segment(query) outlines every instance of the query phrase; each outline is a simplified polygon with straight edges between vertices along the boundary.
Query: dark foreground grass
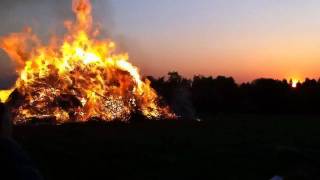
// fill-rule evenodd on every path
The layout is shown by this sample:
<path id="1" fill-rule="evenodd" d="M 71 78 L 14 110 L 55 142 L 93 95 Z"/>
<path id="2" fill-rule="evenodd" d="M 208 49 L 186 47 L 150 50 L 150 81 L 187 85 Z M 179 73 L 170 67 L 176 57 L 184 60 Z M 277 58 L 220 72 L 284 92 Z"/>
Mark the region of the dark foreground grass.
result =
<path id="1" fill-rule="evenodd" d="M 300 116 L 280 115 L 276 116 L 266 115 L 220 115 L 205 119 L 201 122 L 179 121 L 153 121 L 128 124 L 71 124 L 59 126 L 35 126 L 15 127 L 15 137 L 35 161 L 45 178 L 49 180 L 74 179 L 150 179 L 235 179 L 269 179 L 277 173 L 289 175 L 297 174 L 317 180 L 317 174 L 320 161 L 320 118 L 316 116 Z"/>

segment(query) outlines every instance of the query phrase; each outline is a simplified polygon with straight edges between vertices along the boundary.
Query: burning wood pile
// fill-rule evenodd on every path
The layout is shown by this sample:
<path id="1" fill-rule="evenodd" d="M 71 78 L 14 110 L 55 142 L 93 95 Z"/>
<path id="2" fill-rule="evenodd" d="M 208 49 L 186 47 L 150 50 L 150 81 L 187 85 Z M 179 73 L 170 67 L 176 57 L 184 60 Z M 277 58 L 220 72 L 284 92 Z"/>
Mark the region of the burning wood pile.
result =
<path id="1" fill-rule="evenodd" d="M 56 123 L 73 122 L 84 122 L 94 118 L 98 118 L 105 121 L 112 121 L 117 120 L 126 121 L 137 111 L 149 119 L 155 119 L 163 117 L 168 118 L 174 117 L 167 106 L 163 105 L 159 105 L 159 98 L 147 79 L 142 79 L 137 68 L 129 62 L 127 53 L 119 54 L 115 52 L 116 44 L 108 39 L 99 39 L 100 31 L 93 24 L 91 13 L 92 8 L 89 0 L 74 0 L 72 4 L 73 10 L 76 16 L 76 22 L 66 21 L 64 22 L 67 32 L 62 38 L 56 37 L 52 37 L 50 43 L 43 45 L 37 36 L 35 36 L 30 28 L 21 33 L 13 33 L 0 39 L 0 46 L 15 63 L 17 68 L 18 78 L 13 88 L 9 90 L 4 90 L 0 91 L 0 101 L 10 103 L 13 107 L 14 123 L 18 124 L 25 123 L 33 119 L 54 119 Z"/>

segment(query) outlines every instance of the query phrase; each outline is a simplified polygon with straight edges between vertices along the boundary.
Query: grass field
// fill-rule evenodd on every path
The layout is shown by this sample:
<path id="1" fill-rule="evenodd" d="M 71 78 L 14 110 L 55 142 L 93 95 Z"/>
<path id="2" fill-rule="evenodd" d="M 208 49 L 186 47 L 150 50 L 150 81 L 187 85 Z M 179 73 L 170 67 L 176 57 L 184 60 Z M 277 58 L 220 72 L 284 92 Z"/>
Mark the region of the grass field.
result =
<path id="1" fill-rule="evenodd" d="M 290 174 L 300 172 L 314 178 L 317 174 L 320 160 L 320 116 L 260 115 L 221 115 L 205 118 L 202 122 L 178 121 L 154 121 L 126 124 L 70 124 L 59 126 L 35 126 L 15 127 L 14 131 L 16 139 L 25 149 L 34 160 L 46 179 L 50 180 L 57 179 L 184 179 L 269 179 L 277 173 L 283 173 Z"/>

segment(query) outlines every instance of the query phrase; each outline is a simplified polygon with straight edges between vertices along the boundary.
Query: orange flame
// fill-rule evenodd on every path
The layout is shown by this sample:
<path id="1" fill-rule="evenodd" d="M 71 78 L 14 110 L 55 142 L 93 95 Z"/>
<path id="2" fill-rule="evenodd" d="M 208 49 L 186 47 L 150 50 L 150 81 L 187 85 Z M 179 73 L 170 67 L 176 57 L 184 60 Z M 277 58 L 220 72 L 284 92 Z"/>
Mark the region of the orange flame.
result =
<path id="1" fill-rule="evenodd" d="M 128 60 L 128 54 L 115 54 L 115 43 L 109 40 L 102 40 L 95 38 L 99 30 L 93 28 L 91 12 L 92 8 L 89 0 L 74 0 L 72 4 L 73 11 L 76 16 L 76 22 L 66 21 L 65 23 L 68 33 L 61 39 L 54 37 L 55 40 L 45 46 L 41 44 L 36 35 L 33 34 L 30 28 L 21 33 L 14 33 L 6 37 L 0 38 L 0 46 L 17 65 L 17 73 L 20 75 L 13 89 L 17 89 L 19 93 L 23 95 L 24 101 L 15 112 L 16 114 L 15 123 L 22 123 L 31 118 L 36 117 L 54 117 L 60 123 L 72 120 L 81 121 L 86 121 L 91 118 L 100 118 L 107 121 L 111 121 L 116 119 L 127 120 L 133 111 L 138 110 L 142 112 L 147 118 L 156 118 L 162 116 L 173 116 L 167 107 L 160 107 L 157 102 L 158 97 L 155 91 L 151 88 L 148 80 L 143 81 L 139 73 L 138 68 L 132 65 Z M 0 91 L 1 101 L 5 101 L 11 92 L 5 91 Z"/>

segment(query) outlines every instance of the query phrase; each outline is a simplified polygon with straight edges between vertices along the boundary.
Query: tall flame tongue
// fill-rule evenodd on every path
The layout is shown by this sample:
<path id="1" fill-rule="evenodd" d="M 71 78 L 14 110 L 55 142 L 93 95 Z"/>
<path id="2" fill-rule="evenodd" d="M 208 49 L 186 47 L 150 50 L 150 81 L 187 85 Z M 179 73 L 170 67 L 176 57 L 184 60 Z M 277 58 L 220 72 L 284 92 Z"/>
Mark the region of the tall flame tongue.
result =
<path id="1" fill-rule="evenodd" d="M 30 28 L 21 33 L 14 33 L 6 37 L 0 38 L 0 47 L 15 61 L 19 77 L 13 89 L 0 92 L 1 101 L 5 101 L 10 93 L 15 89 L 22 95 L 23 99 L 22 103 L 14 110 L 15 116 L 15 123 L 23 123 L 27 120 L 32 118 L 53 117 L 60 123 L 71 121 L 86 121 L 91 118 L 99 118 L 107 121 L 111 121 L 116 119 L 127 120 L 134 111 L 138 110 L 148 118 L 156 118 L 162 116 L 172 116 L 167 107 L 159 107 L 157 103 L 158 97 L 155 91 L 151 88 L 148 80 L 143 81 L 140 76 L 138 68 L 128 62 L 128 54 L 116 54 L 114 50 L 116 45 L 111 41 L 107 40 L 100 40 L 96 38 L 100 31 L 92 27 L 91 5 L 89 0 L 73 0 L 73 11 L 76 16 L 76 22 L 66 21 L 65 24 L 68 32 L 61 41 L 54 36 L 48 46 L 43 46 Z"/>

